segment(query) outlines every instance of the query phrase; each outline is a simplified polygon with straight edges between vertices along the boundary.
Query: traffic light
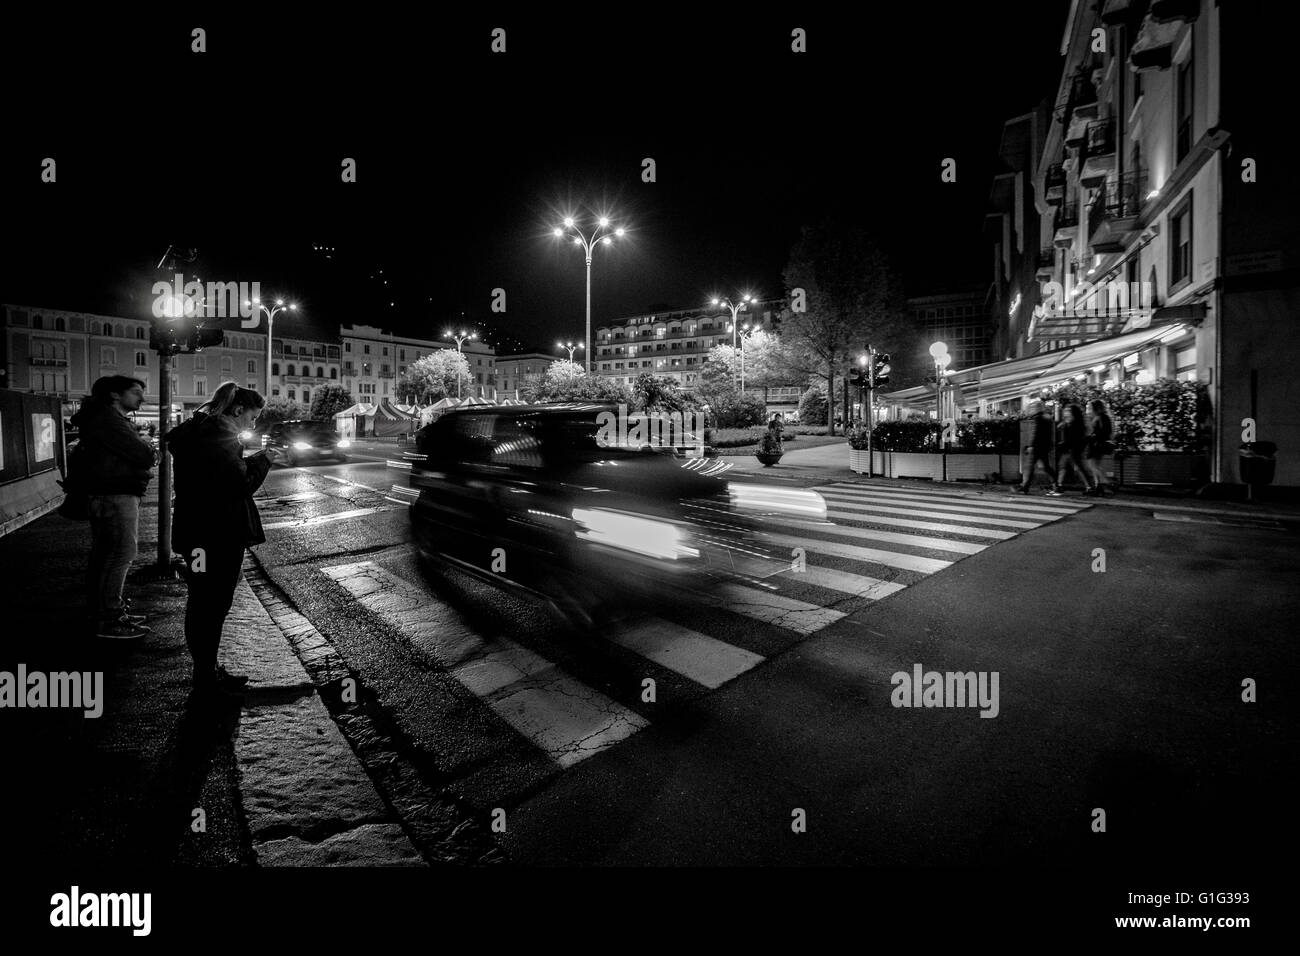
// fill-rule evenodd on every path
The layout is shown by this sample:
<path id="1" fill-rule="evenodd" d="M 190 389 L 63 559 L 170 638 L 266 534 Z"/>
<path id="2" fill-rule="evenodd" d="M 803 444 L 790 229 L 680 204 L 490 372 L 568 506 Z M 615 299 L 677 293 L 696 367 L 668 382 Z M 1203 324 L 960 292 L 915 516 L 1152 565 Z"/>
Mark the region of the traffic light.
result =
<path id="1" fill-rule="evenodd" d="M 848 376 L 848 381 L 850 385 L 857 387 L 866 387 L 868 383 L 865 369 L 856 366 L 852 367 Z"/>
<path id="2" fill-rule="evenodd" d="M 199 327 L 193 331 L 187 343 L 186 353 L 191 353 L 199 351 L 204 348 L 221 345 L 224 339 L 224 331 L 220 328 L 207 328 Z"/>
<path id="3" fill-rule="evenodd" d="M 874 383 L 876 387 L 888 383 L 891 369 L 890 362 L 890 357 L 888 353 L 879 353 L 874 356 L 874 368 L 873 373 Z"/>

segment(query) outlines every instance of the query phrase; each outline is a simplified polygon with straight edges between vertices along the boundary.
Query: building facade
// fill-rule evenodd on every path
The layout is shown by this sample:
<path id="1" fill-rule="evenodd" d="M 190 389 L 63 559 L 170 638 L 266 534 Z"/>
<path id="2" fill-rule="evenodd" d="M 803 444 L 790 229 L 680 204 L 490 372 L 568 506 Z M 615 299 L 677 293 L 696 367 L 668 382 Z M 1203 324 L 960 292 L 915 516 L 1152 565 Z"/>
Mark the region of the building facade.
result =
<path id="1" fill-rule="evenodd" d="M 981 287 L 961 292 L 916 297 L 907 299 L 907 310 L 926 343 L 940 341 L 946 344 L 953 359 L 951 369 L 956 370 L 987 364 L 993 360 L 992 345 L 994 321 L 990 313 L 990 288 Z"/>
<path id="2" fill-rule="evenodd" d="M 630 386 L 642 372 L 675 379 L 686 390 L 698 383 L 700 369 L 714 345 L 733 345 L 731 311 L 710 307 L 636 315 L 617 319 L 594 330 L 592 368 L 597 374 Z M 738 314 L 739 328 L 733 342 L 738 346 L 743 338 L 742 328 L 747 324 L 770 332 L 777 331 L 784 300 L 768 300 L 753 304 Z"/>
<path id="3" fill-rule="evenodd" d="M 395 336 L 376 327 L 355 325 L 340 327 L 339 337 L 341 345 L 342 381 L 357 402 L 375 403 L 386 397 L 402 403 L 408 396 L 397 395 L 397 384 L 411 363 L 440 349 L 456 349 L 455 343 Z M 495 350 L 479 341 L 465 341 L 460 349 L 468 362 L 473 381 L 461 396 L 495 399 L 497 395 Z"/>
<path id="4" fill-rule="evenodd" d="M 1269 8 L 1257 0 L 1222 4 L 1211 0 L 1074 0 L 1060 45 L 1063 70 L 1049 120 L 1039 110 L 1007 122 L 1002 143 L 1003 172 L 995 179 L 986 232 L 994 247 L 995 363 L 957 373 L 949 380 L 961 411 L 1014 408 L 1070 380 L 1103 388 L 1168 379 L 1205 385 L 1197 419 L 1215 483 L 1237 484 L 1240 444 L 1251 439 L 1278 445 L 1275 484 L 1300 486 L 1300 412 L 1293 372 L 1300 349 L 1290 331 L 1300 307 L 1300 236 L 1293 226 L 1300 193 L 1295 176 L 1258 174 L 1259 157 L 1289 157 L 1288 129 L 1265 94 L 1280 83 L 1271 73 L 1283 55 Z M 924 397 L 920 389 L 888 396 L 899 404 Z"/>
<path id="5" fill-rule="evenodd" d="M 536 352 L 496 356 L 495 363 L 497 378 L 497 393 L 500 398 L 521 399 L 520 390 L 526 385 L 539 383 L 552 363 L 559 360 L 567 359 L 567 355 L 559 356 Z"/>

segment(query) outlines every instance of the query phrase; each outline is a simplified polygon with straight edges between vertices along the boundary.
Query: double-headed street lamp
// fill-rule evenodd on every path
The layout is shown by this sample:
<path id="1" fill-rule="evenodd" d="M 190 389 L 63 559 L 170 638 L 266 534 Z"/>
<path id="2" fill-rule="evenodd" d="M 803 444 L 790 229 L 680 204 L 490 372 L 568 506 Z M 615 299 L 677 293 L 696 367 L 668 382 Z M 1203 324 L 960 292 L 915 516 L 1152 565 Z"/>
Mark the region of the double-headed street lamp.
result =
<path id="1" fill-rule="evenodd" d="M 740 334 L 740 394 L 743 398 L 745 385 L 745 341 L 752 333 L 758 331 L 761 327 L 760 323 L 756 322 L 752 323 L 747 323 L 741 327 Z"/>
<path id="2" fill-rule="evenodd" d="M 456 340 L 458 356 L 460 355 L 462 346 L 465 341 L 471 341 L 477 339 L 477 333 L 473 332 L 468 332 L 463 330 L 458 333 L 448 330 L 445 334 L 445 338 Z M 461 398 L 461 378 L 457 370 L 457 398 Z"/>
<path id="3" fill-rule="evenodd" d="M 576 343 L 570 342 L 557 342 L 557 348 L 568 351 L 570 364 L 573 363 L 573 355 L 576 350 L 582 350 L 585 346 L 580 342 Z"/>
<path id="4" fill-rule="evenodd" d="M 733 333 L 733 349 L 736 348 L 737 338 L 737 317 L 739 312 L 748 310 L 749 303 L 757 303 L 758 297 L 750 295 L 744 295 L 739 303 L 733 304 L 729 298 L 715 298 L 711 300 L 711 305 L 724 307 L 731 312 L 731 329 Z"/>
<path id="5" fill-rule="evenodd" d="M 296 304 L 292 303 L 287 304 L 281 299 L 276 299 L 274 307 L 269 307 L 256 298 L 245 302 L 246 307 L 257 306 L 267 319 L 266 387 L 266 401 L 270 400 L 272 393 L 272 348 L 273 322 L 276 315 L 285 310 L 296 310 Z"/>
<path id="6" fill-rule="evenodd" d="M 559 238 L 570 234 L 574 243 L 584 248 L 586 263 L 586 326 L 585 353 L 586 372 L 591 372 L 591 276 L 592 254 L 597 244 L 611 245 L 613 236 L 622 237 L 626 232 L 625 228 L 610 229 L 610 220 L 602 215 L 589 236 L 583 233 L 573 217 L 566 217 L 563 221 L 563 228 L 556 227 L 552 234 Z"/>

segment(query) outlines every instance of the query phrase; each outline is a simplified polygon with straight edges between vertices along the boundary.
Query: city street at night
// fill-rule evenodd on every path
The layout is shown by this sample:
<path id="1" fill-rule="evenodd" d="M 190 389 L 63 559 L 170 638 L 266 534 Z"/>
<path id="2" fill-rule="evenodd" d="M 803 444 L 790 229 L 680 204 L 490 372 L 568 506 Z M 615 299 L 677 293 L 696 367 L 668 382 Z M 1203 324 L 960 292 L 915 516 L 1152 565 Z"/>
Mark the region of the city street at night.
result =
<path id="1" fill-rule="evenodd" d="M 155 936 L 169 946 L 490 947 L 578 930 L 595 942 L 691 933 L 702 947 L 758 943 L 820 952 L 817 936 L 891 946 L 1209 937 L 1222 949 L 1278 929 L 1292 857 L 1300 555 L 1299 188 L 1282 99 L 1285 32 L 1260 0 L 1018 0 L 832 11 L 502 10 L 115 13 L 94 25 L 41 9 L 5 25 L 9 148 L 0 153 L 0 622 L 0 734 L 7 755 L 0 832 L 13 888 L 0 893 L 0 932 L 29 947 Z"/>

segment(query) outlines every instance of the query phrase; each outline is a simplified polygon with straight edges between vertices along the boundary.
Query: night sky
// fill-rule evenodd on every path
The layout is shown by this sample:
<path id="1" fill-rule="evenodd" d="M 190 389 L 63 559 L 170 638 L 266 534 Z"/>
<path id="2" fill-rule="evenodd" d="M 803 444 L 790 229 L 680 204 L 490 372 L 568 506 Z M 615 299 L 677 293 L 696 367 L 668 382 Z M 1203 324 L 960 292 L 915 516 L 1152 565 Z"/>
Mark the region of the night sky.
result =
<path id="1" fill-rule="evenodd" d="M 1068 0 L 1023 3 L 873 5 L 883 19 L 750 15 L 742 23 L 654 13 L 654 8 L 614 7 L 580 27 L 576 12 L 564 19 L 402 20 L 236 23 L 173 13 L 173 21 L 65 25 L 52 21 L 17 30 L 4 41 L 9 77 L 45 77 L 45 84 L 7 84 L 5 109 L 12 116 L 3 163 L 3 301 L 127 315 L 147 315 L 155 265 L 169 243 L 198 247 L 202 279 L 261 282 L 264 292 L 292 297 L 328 335 L 341 323 L 373 324 L 401 334 L 435 338 L 451 322 L 478 322 L 501 352 L 583 335 L 583 253 L 548 233 L 565 212 L 607 211 L 630 235 L 595 252 L 593 324 L 641 311 L 702 305 L 712 293 L 781 295 L 781 273 L 801 224 L 831 213 L 866 227 L 896 262 L 911 296 L 988 283 L 990 253 L 981 231 L 1003 121 L 1055 96 Z M 209 53 L 189 53 L 189 29 L 207 24 Z M 788 52 L 792 26 L 809 30 L 809 53 Z M 39 183 L 40 161 L 47 154 L 58 161 L 58 183 Z M 344 155 L 358 159 L 358 183 L 338 182 Z M 507 28 L 507 54 L 487 52 L 494 26 Z M 505 315 L 489 313 L 491 292 L 501 286 L 508 295 Z M 957 159 L 957 183 L 940 182 L 940 161 Z M 658 182 L 641 182 L 642 158 L 656 159 Z"/>

